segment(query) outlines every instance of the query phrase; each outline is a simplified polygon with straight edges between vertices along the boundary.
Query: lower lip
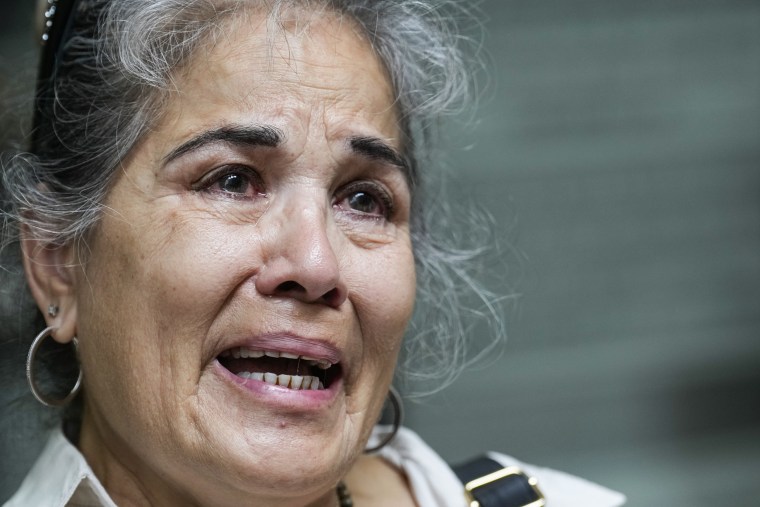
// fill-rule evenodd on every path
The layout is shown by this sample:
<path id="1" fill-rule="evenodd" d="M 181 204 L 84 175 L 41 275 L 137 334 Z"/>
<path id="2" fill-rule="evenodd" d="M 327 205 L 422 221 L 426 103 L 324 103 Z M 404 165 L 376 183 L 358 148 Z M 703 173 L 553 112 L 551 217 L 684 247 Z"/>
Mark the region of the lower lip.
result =
<path id="1" fill-rule="evenodd" d="M 217 359 L 213 365 L 213 372 L 227 382 L 231 382 L 238 389 L 243 391 L 247 394 L 253 394 L 257 401 L 266 403 L 276 406 L 300 410 L 319 410 L 329 406 L 337 397 L 342 387 L 342 379 L 339 377 L 333 380 L 330 386 L 321 390 L 297 390 L 252 379 L 246 379 L 236 375 L 221 365 Z"/>

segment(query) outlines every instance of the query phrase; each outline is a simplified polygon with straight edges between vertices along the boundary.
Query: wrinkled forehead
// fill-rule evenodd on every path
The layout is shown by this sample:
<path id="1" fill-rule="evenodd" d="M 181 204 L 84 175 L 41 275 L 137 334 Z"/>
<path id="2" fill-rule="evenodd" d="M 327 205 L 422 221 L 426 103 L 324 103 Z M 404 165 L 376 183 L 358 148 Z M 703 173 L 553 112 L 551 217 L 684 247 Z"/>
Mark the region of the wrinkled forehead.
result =
<path id="1" fill-rule="evenodd" d="M 390 87 L 390 76 L 361 24 L 350 15 L 319 1 L 281 1 L 243 0 L 235 3 L 235 7 L 228 10 L 227 15 L 220 17 L 221 21 L 208 43 L 201 47 L 199 53 L 207 55 L 217 50 L 219 46 L 244 31 L 257 38 L 256 53 L 257 57 L 282 58 L 296 62 L 303 54 L 299 49 L 307 49 L 314 44 L 317 48 L 310 56 L 318 56 L 321 51 L 325 61 L 344 58 L 344 63 L 351 62 L 360 51 L 362 60 L 371 61 L 381 67 L 385 80 L 377 85 Z M 293 41 L 301 42 L 302 46 L 292 45 Z"/>
<path id="2" fill-rule="evenodd" d="M 228 109 L 231 101 L 237 104 L 239 114 L 268 114 L 284 118 L 296 107 L 307 107 L 318 117 L 328 116 L 369 124 L 392 137 L 398 137 L 396 103 L 387 70 L 355 23 L 346 17 L 325 9 L 309 12 L 299 8 L 292 8 L 275 13 L 247 8 L 227 18 L 225 25 L 218 27 L 218 33 L 193 56 L 185 67 L 175 78 L 176 92 L 167 105 L 167 116 L 175 118 L 195 112 L 206 118 Z"/>
<path id="3" fill-rule="evenodd" d="M 230 76 L 238 72 L 252 71 L 248 77 L 252 90 L 266 81 L 278 80 L 287 81 L 297 79 L 302 86 L 331 88 L 349 93 L 359 84 L 361 76 L 371 76 L 373 97 L 381 96 L 395 110 L 397 103 L 390 75 L 382 59 L 378 56 L 364 31 L 355 19 L 322 4 L 309 2 L 313 9 L 304 8 L 303 2 L 279 2 L 273 6 L 256 1 L 238 3 L 236 8 L 228 13 L 205 43 L 200 46 L 175 76 L 179 83 L 202 79 L 221 81 L 220 71 Z M 348 83 L 353 74 L 357 78 Z"/>
<path id="4" fill-rule="evenodd" d="M 273 16 L 270 12 L 248 9 L 228 17 L 223 27 L 219 25 L 217 34 L 195 52 L 173 79 L 173 85 L 160 117 L 142 143 L 158 160 L 174 149 L 205 132 L 243 125 L 268 126 L 281 132 L 289 150 L 294 153 L 307 147 L 314 150 L 325 141 L 332 147 L 345 146 L 348 139 L 361 138 L 380 140 L 402 158 L 405 149 L 392 88 L 385 66 L 355 24 L 330 11 L 304 12 L 296 9 Z"/>

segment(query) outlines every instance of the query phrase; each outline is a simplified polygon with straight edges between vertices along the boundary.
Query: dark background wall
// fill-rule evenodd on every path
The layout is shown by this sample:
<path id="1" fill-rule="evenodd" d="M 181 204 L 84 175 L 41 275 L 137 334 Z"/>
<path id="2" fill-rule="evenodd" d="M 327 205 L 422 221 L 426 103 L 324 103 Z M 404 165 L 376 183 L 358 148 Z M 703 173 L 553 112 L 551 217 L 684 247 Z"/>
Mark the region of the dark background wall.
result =
<path id="1" fill-rule="evenodd" d="M 410 406 L 410 423 L 450 460 L 462 459 L 482 449 L 501 449 L 527 460 L 577 473 L 626 492 L 632 506 L 707 506 L 758 503 L 760 466 L 760 1 L 492 0 L 482 4 L 489 17 L 487 47 L 494 61 L 495 97 L 482 103 L 475 129 L 451 129 L 468 151 L 456 151 L 452 163 L 459 171 L 459 193 L 473 196 L 509 227 L 506 239 L 520 254 L 511 263 L 518 276 L 519 304 L 510 314 L 510 341 L 503 358 L 487 369 L 469 372 L 453 387 L 418 407 Z"/>
<path id="2" fill-rule="evenodd" d="M 758 503 L 760 467 L 760 2 L 747 0 L 489 0 L 481 4 L 488 18 L 486 48 L 493 60 L 491 93 L 480 103 L 475 124 L 449 126 L 455 179 L 450 199 L 470 198 L 488 208 L 498 222 L 513 290 L 521 295 L 508 313 L 510 341 L 503 356 L 486 367 L 467 371 L 453 387 L 408 408 L 408 422 L 448 459 L 458 461 L 485 449 L 500 450 L 529 461 L 579 474 L 627 493 L 631 506 L 707 506 Z M 0 23 L 0 87 L 34 57 L 28 19 L 32 1 L 5 2 Z"/>

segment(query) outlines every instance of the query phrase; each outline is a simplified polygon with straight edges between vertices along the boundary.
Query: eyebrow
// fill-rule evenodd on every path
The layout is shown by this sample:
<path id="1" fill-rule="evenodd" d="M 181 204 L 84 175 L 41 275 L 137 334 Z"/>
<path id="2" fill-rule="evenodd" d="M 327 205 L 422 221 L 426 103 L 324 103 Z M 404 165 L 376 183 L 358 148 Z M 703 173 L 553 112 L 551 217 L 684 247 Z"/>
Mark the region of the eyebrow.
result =
<path id="1" fill-rule="evenodd" d="M 372 160 L 377 160 L 388 163 L 402 170 L 408 176 L 410 176 L 410 165 L 407 159 L 387 143 L 379 138 L 365 136 L 349 137 L 349 145 L 352 151 Z"/>
<path id="2" fill-rule="evenodd" d="M 285 136 L 281 130 L 271 125 L 239 125 L 228 125 L 215 129 L 205 131 L 180 145 L 164 157 L 163 163 L 166 164 L 188 153 L 207 146 L 221 143 L 242 146 L 253 146 L 276 147 L 281 144 Z"/>
<path id="3" fill-rule="evenodd" d="M 174 149 L 164 157 L 163 163 L 164 165 L 188 153 L 207 146 L 221 143 L 226 144 L 257 147 L 261 146 L 274 148 L 280 145 L 285 137 L 284 133 L 277 127 L 270 125 L 249 125 L 233 124 L 202 132 Z M 348 144 L 352 151 L 366 158 L 387 163 L 396 167 L 402 171 L 407 178 L 411 178 L 411 168 L 408 159 L 380 138 L 369 136 L 356 136 L 348 139 Z"/>

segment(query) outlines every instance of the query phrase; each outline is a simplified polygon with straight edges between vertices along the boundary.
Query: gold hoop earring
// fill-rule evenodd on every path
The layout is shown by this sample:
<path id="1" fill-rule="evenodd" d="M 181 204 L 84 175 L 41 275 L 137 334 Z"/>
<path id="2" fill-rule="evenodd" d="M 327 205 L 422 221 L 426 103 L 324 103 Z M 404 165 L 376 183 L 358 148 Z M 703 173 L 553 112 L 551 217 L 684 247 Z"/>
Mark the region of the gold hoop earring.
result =
<path id="1" fill-rule="evenodd" d="M 67 404 L 80 392 L 83 374 L 80 366 L 78 377 L 74 386 L 67 396 L 61 399 L 53 398 L 41 392 L 37 386 L 33 365 L 36 355 L 42 342 L 48 337 L 52 335 L 53 327 L 47 327 L 40 333 L 35 338 L 32 343 L 27 357 L 26 366 L 26 375 L 28 384 L 32 393 L 37 400 L 45 406 L 54 407 L 59 407 Z M 78 342 L 76 337 L 72 337 L 72 342 L 74 346 L 76 354 L 78 358 Z"/>
<path id="2" fill-rule="evenodd" d="M 391 442 L 398 432 L 402 424 L 404 413 L 400 395 L 393 386 L 389 386 L 388 399 L 393 409 L 394 414 L 392 428 L 380 441 L 378 444 L 370 448 L 366 448 L 364 452 L 369 453 L 377 452 Z"/>

